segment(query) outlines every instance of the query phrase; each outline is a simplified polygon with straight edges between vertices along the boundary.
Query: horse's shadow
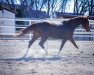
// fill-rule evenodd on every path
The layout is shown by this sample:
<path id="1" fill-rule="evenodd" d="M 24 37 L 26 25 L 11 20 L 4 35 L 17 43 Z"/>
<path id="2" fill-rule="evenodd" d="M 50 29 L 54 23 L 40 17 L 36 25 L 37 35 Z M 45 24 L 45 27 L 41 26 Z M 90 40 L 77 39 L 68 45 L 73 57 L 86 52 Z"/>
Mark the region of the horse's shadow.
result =
<path id="1" fill-rule="evenodd" d="M 7 61 L 24 61 L 26 62 L 31 61 L 35 61 L 33 60 L 38 61 L 47 61 L 45 60 L 54 61 L 61 60 L 61 57 L 55 56 L 51 56 L 53 57 L 35 57 L 37 58 L 33 57 L 27 57 L 15 58 L 0 58 L 0 60 Z"/>

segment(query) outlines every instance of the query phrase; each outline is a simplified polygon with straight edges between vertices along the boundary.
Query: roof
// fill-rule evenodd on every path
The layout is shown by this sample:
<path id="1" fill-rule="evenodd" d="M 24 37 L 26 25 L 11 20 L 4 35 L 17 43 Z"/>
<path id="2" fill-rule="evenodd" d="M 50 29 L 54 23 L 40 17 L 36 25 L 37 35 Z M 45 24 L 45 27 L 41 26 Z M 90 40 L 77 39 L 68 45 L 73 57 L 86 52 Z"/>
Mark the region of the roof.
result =
<path id="1" fill-rule="evenodd" d="M 46 12 L 45 11 L 35 10 L 31 10 L 33 9 L 29 10 L 26 12 L 24 17 L 29 18 L 42 18 L 42 19 L 46 18 Z"/>
<path id="2" fill-rule="evenodd" d="M 56 11 L 56 16 L 59 18 L 63 18 L 61 17 L 66 18 L 71 18 L 80 16 L 84 16 L 84 14 L 81 14 L 69 13 L 57 12 Z M 94 16 L 89 16 L 90 21 L 91 20 L 94 20 Z"/>
<path id="3" fill-rule="evenodd" d="M 18 13 L 16 11 L 9 8 L 5 6 L 0 5 L 0 10 L 4 11 L 2 10 L 4 9 L 13 13 Z"/>

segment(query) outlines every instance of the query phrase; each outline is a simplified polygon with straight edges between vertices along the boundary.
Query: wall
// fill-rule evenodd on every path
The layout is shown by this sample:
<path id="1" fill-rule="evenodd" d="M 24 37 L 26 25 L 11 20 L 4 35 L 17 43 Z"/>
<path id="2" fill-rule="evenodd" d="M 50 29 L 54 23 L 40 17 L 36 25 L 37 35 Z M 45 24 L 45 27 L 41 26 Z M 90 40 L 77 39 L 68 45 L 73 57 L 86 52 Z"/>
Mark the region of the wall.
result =
<path id="1" fill-rule="evenodd" d="M 0 26 L 6 26 L 4 27 L 0 27 L 0 32 L 3 33 L 7 33 L 5 34 L 10 33 L 8 34 L 13 33 L 15 33 L 15 20 L 0 20 L 1 22 L 0 21 Z M 4 18 L 15 18 L 15 14 L 4 9 L 3 11 L 4 12 L 0 11 L 0 16 Z"/>

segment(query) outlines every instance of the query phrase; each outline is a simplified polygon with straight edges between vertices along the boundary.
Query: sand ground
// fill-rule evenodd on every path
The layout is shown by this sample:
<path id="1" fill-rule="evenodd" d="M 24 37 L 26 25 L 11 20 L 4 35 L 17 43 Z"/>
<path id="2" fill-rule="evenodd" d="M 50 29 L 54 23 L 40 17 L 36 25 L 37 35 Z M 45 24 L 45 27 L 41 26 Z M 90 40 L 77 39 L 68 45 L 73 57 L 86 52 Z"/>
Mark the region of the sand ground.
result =
<path id="1" fill-rule="evenodd" d="M 67 42 L 63 48 L 59 56 L 60 56 L 59 58 L 57 55 L 61 42 L 61 40 L 48 40 L 45 44 L 46 50 L 48 51 L 48 55 L 45 54 L 45 52 L 38 44 L 39 41 L 36 41 L 29 50 L 26 57 L 23 57 L 27 50 L 28 41 L 24 40 L 15 40 L 17 41 L 11 40 L 0 40 L 0 44 L 12 44 L 8 46 L 6 45 L 0 46 L 0 75 L 94 75 L 94 54 L 93 56 L 94 50 L 94 41 L 76 41 L 77 45 L 78 45 L 79 49 L 76 49 L 68 40 Z"/>

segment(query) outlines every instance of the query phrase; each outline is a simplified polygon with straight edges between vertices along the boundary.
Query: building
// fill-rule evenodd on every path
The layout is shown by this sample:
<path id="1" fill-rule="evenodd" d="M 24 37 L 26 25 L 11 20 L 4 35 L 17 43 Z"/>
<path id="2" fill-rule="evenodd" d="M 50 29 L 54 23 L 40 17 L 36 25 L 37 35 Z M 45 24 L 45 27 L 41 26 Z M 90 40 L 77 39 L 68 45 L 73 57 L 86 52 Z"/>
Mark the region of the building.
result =
<path id="1" fill-rule="evenodd" d="M 15 20 L 5 20 L 1 18 L 11 19 L 9 18 L 15 18 L 15 14 L 16 12 L 15 11 L 8 8 L 9 7 L 0 6 L 0 33 L 3 34 L 9 34 L 7 33 L 11 34 L 9 33 L 15 33 Z"/>

